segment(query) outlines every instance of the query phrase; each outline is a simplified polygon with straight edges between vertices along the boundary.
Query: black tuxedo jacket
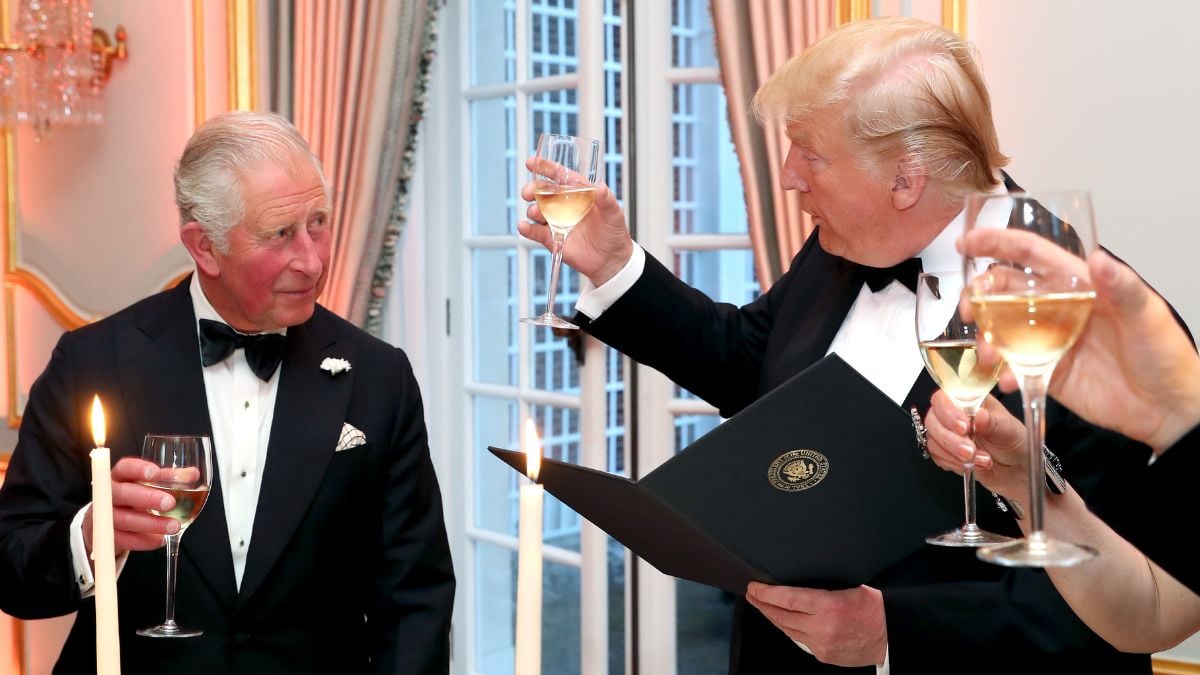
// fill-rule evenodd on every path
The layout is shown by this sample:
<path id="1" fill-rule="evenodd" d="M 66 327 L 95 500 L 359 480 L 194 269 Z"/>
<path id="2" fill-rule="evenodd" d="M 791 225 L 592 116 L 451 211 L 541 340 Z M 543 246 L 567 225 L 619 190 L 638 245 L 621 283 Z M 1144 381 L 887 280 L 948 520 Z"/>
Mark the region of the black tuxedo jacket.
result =
<path id="1" fill-rule="evenodd" d="M 648 255 L 644 273 L 630 290 L 593 322 L 576 315 L 588 332 L 640 362 L 652 366 L 717 407 L 723 416 L 730 416 L 824 356 L 865 281 L 863 267 L 823 251 L 816 232 L 807 241 L 785 275 L 755 301 L 743 307 L 717 303 L 687 285 Z M 950 672 L 1011 672 L 1014 667 L 1037 664 L 1069 672 L 1151 672 L 1148 656 L 1118 654 L 1077 619 L 1041 570 L 1008 570 L 976 561 L 974 550 L 925 547 L 872 582 L 884 595 L 891 674 Z M 1122 471 L 1104 472 L 1113 466 L 1144 467 L 1149 449 L 1118 435 L 1095 428 L 1052 403 L 1048 411 L 1047 443 L 1064 461 L 1067 477 L 1083 496 L 1110 488 L 1100 476 L 1119 476 Z M 842 672 L 846 669 L 820 664 L 742 600 L 735 609 L 730 671 L 737 674 Z M 980 522 L 984 528 L 1020 536 L 1012 520 L 981 499 Z M 936 385 L 923 370 L 903 406 L 916 405 L 923 415 Z M 1019 395 L 1004 401 L 1020 415 Z"/>
<path id="2" fill-rule="evenodd" d="M 448 639 L 454 582 L 437 481 L 431 464 L 419 392 L 406 356 L 318 306 L 310 321 L 289 329 L 258 505 L 241 588 L 236 586 L 218 468 L 206 508 L 183 536 L 178 568 L 177 619 L 181 625 L 203 629 L 202 638 L 154 639 L 136 636 L 134 630 L 162 621 L 166 563 L 164 550 L 131 554 L 118 580 L 122 668 L 124 673 L 413 673 L 448 672 Z M 63 335 L 47 368 L 33 386 L 0 502 L 0 607 L 21 619 L 79 613 L 54 672 L 90 673 L 95 671 L 95 615 L 93 599 L 81 600 L 73 572 L 68 536 L 70 519 L 90 499 L 88 403 L 97 392 L 106 406 L 109 444 L 116 458 L 137 454 L 147 432 L 211 434 L 194 314 L 186 281 L 99 322 Z M 334 453 L 345 421 L 365 432 L 366 445 Z M 347 359 L 353 369 L 333 377 L 318 367 L 326 356 Z"/>

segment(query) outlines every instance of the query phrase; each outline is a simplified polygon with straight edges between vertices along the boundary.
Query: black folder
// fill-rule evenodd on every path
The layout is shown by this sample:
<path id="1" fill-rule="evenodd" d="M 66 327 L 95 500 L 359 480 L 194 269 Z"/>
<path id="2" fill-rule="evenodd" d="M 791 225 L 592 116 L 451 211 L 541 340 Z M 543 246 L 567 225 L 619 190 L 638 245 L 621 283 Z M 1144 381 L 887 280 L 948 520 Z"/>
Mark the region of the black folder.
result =
<path id="1" fill-rule="evenodd" d="M 961 478 L 942 470 L 921 455 L 909 415 L 836 355 L 827 356 L 712 430 L 639 481 L 543 457 L 538 480 L 553 495 L 664 573 L 743 594 L 749 581 L 833 589 L 863 584 L 924 545 L 924 538 L 959 525 L 963 514 Z M 525 453 L 489 447 L 490 452 L 524 474 Z"/>

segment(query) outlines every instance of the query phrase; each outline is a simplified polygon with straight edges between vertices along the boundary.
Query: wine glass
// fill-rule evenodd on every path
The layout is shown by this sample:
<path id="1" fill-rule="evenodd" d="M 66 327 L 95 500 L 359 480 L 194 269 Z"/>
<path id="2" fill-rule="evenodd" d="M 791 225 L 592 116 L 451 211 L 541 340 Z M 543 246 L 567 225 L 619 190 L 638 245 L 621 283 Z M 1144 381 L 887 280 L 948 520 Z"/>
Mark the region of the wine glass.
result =
<path id="1" fill-rule="evenodd" d="M 179 546 L 184 531 L 199 515 L 208 497 L 211 483 L 212 467 L 210 438 L 205 436 L 169 435 L 147 434 L 144 439 L 141 458 L 159 467 L 153 478 L 139 482 L 143 485 L 166 492 L 176 499 L 174 507 L 166 511 L 150 510 L 154 515 L 175 518 L 180 526 L 179 532 L 165 537 L 168 560 L 166 583 L 166 606 L 164 623 L 156 626 L 137 630 L 138 635 L 150 637 L 192 637 L 202 635 L 201 630 L 180 627 L 175 622 L 175 591 Z"/>
<path id="2" fill-rule="evenodd" d="M 595 203 L 597 184 L 601 180 L 602 152 L 599 140 L 543 132 L 539 137 L 533 173 L 534 195 L 539 208 L 552 232 L 553 242 L 551 272 L 547 293 L 546 311 L 540 316 L 521 318 L 522 323 L 564 329 L 579 329 L 576 325 L 554 314 L 554 302 L 566 238 L 575 226 L 588 212 Z"/>
<path id="3" fill-rule="evenodd" d="M 1085 327 L 1095 294 L 1085 273 L 1084 259 L 1097 246 L 1091 198 L 1085 190 L 1041 193 L 977 194 L 966 197 L 966 230 L 989 227 L 1028 231 L 1054 243 L 1062 255 L 1053 260 L 1022 261 L 964 257 L 964 275 L 967 281 L 967 297 L 984 339 L 997 349 L 1017 377 L 1023 400 L 1029 460 L 1030 502 L 1030 531 L 1024 539 L 978 550 L 980 559 L 1008 566 L 1035 567 L 1070 566 L 1097 556 L 1091 547 L 1050 538 L 1042 528 L 1045 485 L 1043 449 L 1046 391 L 1054 368 Z"/>
<path id="4" fill-rule="evenodd" d="M 967 415 L 968 423 L 967 437 L 974 440 L 974 421 L 976 412 L 997 382 L 1002 362 L 980 363 L 976 354 L 976 324 L 963 319 L 958 309 L 963 280 L 961 272 L 935 274 L 923 273 L 918 276 L 915 320 L 918 345 L 927 370 L 935 382 L 950 398 L 953 404 Z M 974 452 L 963 465 L 965 519 L 962 526 L 926 539 L 929 544 L 953 547 L 974 547 L 1011 542 L 1012 538 L 983 530 L 977 525 L 974 471 Z"/>

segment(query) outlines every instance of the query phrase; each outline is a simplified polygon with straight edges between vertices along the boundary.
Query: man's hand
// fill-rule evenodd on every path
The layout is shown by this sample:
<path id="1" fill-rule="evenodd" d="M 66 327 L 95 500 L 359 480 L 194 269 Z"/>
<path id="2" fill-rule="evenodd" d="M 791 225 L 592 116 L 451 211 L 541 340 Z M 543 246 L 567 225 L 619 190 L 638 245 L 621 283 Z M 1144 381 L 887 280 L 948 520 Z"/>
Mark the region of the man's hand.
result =
<path id="1" fill-rule="evenodd" d="M 747 589 L 746 599 L 777 627 L 793 640 L 804 644 L 820 662 L 847 667 L 879 665 L 883 663 L 887 648 L 887 633 L 882 594 L 879 590 L 864 585 L 854 589 L 832 591 L 767 585 L 751 581 Z"/>
<path id="2" fill-rule="evenodd" d="M 144 460 L 133 458 L 123 458 L 116 463 L 111 471 L 112 481 L 113 515 L 115 535 L 115 551 L 118 556 L 128 550 L 140 551 L 157 549 L 164 544 L 163 535 L 179 532 L 179 522 L 173 518 L 156 516 L 148 512 L 149 508 L 164 512 L 174 507 L 175 501 L 167 492 L 142 485 L 138 481 L 153 479 L 159 470 L 157 466 Z M 82 524 L 84 542 L 88 553 L 92 553 L 92 512 L 90 506 Z"/>
<path id="3" fill-rule="evenodd" d="M 634 244 L 629 234 L 624 215 L 619 204 L 609 188 L 598 184 L 594 206 L 576 226 L 567 239 L 564 248 L 564 262 L 585 276 L 596 286 L 600 286 L 621 270 L 631 257 Z M 517 225 L 521 235 L 544 246 L 549 250 L 553 250 L 553 235 L 536 203 L 531 203 L 527 208 L 527 221 L 522 221 Z M 526 183 L 521 190 L 521 198 L 527 201 L 534 202 L 534 183 Z M 526 162 L 527 169 L 533 170 L 535 159 L 530 157 Z"/>

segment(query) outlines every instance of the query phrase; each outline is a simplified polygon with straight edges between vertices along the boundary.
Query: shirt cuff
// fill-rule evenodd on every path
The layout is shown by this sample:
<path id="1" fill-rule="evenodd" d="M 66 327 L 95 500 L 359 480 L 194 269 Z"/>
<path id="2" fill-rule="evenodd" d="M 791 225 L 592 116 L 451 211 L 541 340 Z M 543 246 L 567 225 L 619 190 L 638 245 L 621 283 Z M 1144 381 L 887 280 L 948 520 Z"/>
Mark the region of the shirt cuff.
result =
<path id="1" fill-rule="evenodd" d="M 645 251 L 635 244 L 632 248 L 632 255 L 623 268 L 611 278 L 599 287 L 593 286 L 590 281 L 584 278 L 576 305 L 576 309 L 593 321 L 597 319 L 632 287 L 640 277 L 645 267 Z"/>
<path id="2" fill-rule="evenodd" d="M 84 518 L 90 506 L 90 503 L 79 510 L 71 522 L 70 531 L 70 545 L 75 578 L 81 595 L 81 599 L 91 597 L 94 593 L 95 579 L 86 549 L 82 530 Z M 129 556 L 129 555 L 127 550 L 116 557 L 116 571 L 118 578 Z"/>

